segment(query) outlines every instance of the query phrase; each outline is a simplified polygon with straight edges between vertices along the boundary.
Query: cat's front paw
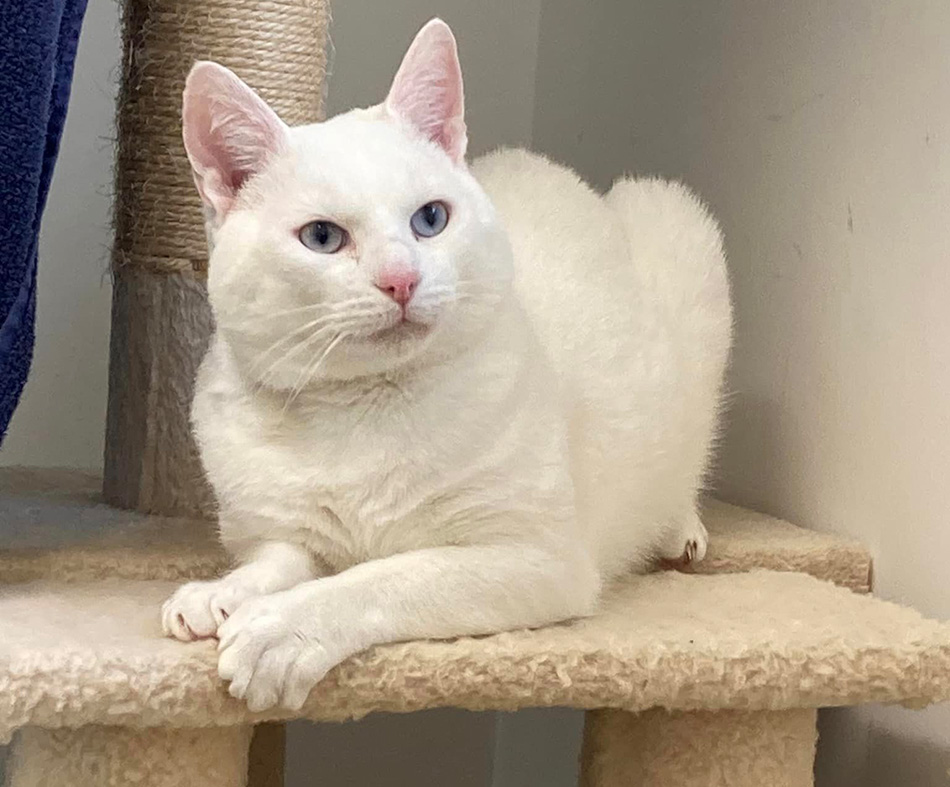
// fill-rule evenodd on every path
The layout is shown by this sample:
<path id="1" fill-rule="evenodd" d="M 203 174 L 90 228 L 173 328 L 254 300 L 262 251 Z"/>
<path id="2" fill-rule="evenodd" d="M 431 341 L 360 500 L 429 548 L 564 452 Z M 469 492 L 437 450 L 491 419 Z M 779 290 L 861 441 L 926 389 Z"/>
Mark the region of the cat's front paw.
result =
<path id="1" fill-rule="evenodd" d="M 313 632 L 312 621 L 302 622 L 290 591 L 249 600 L 219 628 L 219 676 L 230 683 L 229 692 L 234 698 L 245 699 L 250 710 L 261 711 L 277 705 L 296 711 L 303 706 L 311 690 L 343 656 L 334 656 Z"/>
<path id="2" fill-rule="evenodd" d="M 162 605 L 162 622 L 164 633 L 182 641 L 189 641 L 213 637 L 222 623 L 231 615 L 253 594 L 251 590 L 226 578 L 219 580 L 190 582 L 182 586 Z"/>

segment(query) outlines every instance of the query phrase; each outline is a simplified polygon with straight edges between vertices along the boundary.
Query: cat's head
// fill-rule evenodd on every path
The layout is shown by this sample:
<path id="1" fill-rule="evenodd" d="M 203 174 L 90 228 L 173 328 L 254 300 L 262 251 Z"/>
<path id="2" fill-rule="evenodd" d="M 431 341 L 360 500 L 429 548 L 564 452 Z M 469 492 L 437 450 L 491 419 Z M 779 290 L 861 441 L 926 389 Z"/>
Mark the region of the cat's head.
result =
<path id="1" fill-rule="evenodd" d="M 208 286 L 217 326 L 249 380 L 280 390 L 298 389 L 320 379 L 345 379 L 388 371 L 410 362 L 427 362 L 464 349 L 485 332 L 510 288 L 511 254 L 505 233 L 485 193 L 467 170 L 462 81 L 454 37 L 446 24 L 435 19 L 423 27 L 408 50 L 385 100 L 373 108 L 354 110 L 318 124 L 290 128 L 236 75 L 215 63 L 199 63 L 190 72 L 184 94 L 183 119 L 185 145 L 205 207 L 212 250 Z"/>

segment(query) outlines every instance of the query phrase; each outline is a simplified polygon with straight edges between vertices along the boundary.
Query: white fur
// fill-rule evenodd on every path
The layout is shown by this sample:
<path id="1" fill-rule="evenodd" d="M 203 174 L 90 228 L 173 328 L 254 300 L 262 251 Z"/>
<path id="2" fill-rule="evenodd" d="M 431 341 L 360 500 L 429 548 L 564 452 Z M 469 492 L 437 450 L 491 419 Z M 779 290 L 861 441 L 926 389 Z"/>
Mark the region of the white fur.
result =
<path id="1" fill-rule="evenodd" d="M 466 167 L 452 155 L 459 133 L 435 139 L 382 106 L 286 131 L 216 227 L 208 288 L 218 327 L 197 383 L 193 420 L 204 463 L 219 500 L 222 541 L 244 565 L 218 582 L 186 585 L 164 606 L 165 631 L 182 639 L 216 633 L 221 643 L 220 673 L 252 708 L 300 707 L 312 686 L 337 662 L 373 644 L 410 638 L 445 637 L 540 625 L 592 612 L 602 583 L 623 571 L 645 569 L 655 557 L 701 559 L 706 537 L 695 508 L 713 437 L 732 323 L 719 229 L 686 188 L 656 180 L 618 182 L 606 197 L 597 196 L 570 171 L 529 153 L 505 150 Z M 400 307 L 373 286 L 375 271 L 395 258 L 422 275 L 402 325 Z M 318 255 L 300 244 L 295 230 L 315 218 L 330 219 L 348 230 L 352 242 L 335 255 Z M 408 227 L 413 210 L 435 198 L 450 205 L 450 224 L 435 238 L 416 239 Z M 414 58 L 430 82 L 433 62 L 445 62 L 445 26 L 433 21 L 416 38 Z M 436 38 L 434 58 L 426 60 L 427 35 Z"/>

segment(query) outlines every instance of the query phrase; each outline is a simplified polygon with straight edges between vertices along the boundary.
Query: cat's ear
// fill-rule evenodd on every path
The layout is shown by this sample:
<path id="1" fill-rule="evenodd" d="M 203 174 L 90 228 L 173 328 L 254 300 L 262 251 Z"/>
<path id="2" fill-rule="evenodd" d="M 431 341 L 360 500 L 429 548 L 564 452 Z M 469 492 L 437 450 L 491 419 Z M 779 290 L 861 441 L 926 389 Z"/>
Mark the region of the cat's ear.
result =
<path id="1" fill-rule="evenodd" d="M 192 167 L 196 185 L 203 201 L 213 214 L 213 223 L 219 224 L 232 206 L 235 196 L 248 178 L 260 171 L 269 157 L 282 148 L 286 142 L 288 128 L 271 108 L 247 85 L 230 70 L 214 62 L 199 62 L 193 66 L 187 78 L 183 98 L 183 136 L 185 148 Z"/>
<path id="2" fill-rule="evenodd" d="M 439 144 L 455 163 L 463 163 L 467 144 L 467 136 L 464 115 L 463 83 L 455 39 L 448 25 L 440 19 L 433 19 L 421 29 L 410 46 L 397 73 L 384 105 L 388 112 L 408 122 L 427 138 Z"/>

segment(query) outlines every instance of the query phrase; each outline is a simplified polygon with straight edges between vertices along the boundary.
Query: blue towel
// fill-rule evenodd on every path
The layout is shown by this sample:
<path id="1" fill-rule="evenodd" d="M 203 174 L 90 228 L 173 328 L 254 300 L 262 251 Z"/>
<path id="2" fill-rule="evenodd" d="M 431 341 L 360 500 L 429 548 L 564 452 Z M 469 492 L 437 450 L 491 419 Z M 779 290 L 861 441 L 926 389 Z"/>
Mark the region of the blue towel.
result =
<path id="1" fill-rule="evenodd" d="M 32 357 L 36 292 L 37 247 L 39 228 L 65 119 L 79 34 L 87 0 L 1 0 L 0 5 L 0 442 L 2 440 L 27 378 Z"/>

